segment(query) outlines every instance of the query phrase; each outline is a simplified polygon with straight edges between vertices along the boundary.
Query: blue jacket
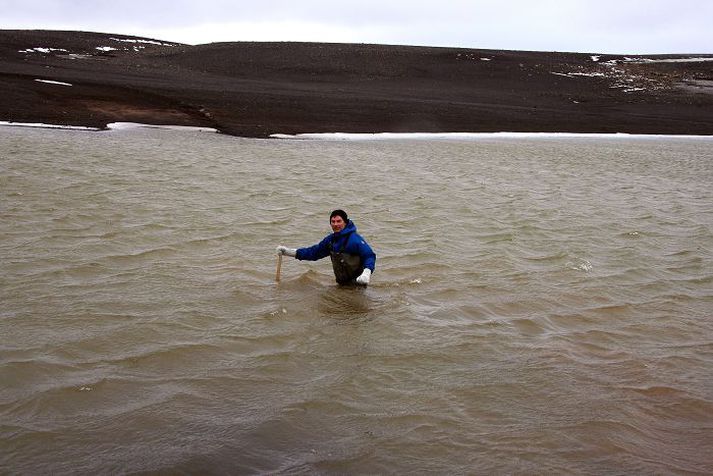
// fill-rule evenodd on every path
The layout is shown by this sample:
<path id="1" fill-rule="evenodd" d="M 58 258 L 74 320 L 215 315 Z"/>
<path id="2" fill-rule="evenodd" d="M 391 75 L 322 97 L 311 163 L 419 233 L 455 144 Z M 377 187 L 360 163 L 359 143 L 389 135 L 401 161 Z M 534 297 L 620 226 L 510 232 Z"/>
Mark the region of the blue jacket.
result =
<path id="1" fill-rule="evenodd" d="M 296 256 L 297 260 L 304 260 L 315 261 L 330 256 L 330 251 L 346 253 L 360 256 L 364 268 L 368 268 L 373 272 L 375 268 L 376 255 L 368 244 L 357 232 L 356 226 L 351 219 L 348 222 L 344 229 L 339 232 L 330 234 L 317 244 L 309 247 L 301 248 L 297 249 Z"/>

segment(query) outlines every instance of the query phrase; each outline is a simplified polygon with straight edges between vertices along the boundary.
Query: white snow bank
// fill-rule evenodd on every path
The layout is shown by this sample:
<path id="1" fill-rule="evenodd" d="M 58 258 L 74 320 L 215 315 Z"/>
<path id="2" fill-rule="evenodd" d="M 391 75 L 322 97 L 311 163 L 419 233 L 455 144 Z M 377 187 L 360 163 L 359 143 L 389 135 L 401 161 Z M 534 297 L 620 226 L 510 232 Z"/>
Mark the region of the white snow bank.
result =
<path id="1" fill-rule="evenodd" d="M 107 124 L 107 128 L 111 130 L 121 130 L 141 128 L 165 129 L 172 130 L 195 131 L 202 132 L 218 132 L 217 129 L 205 127 L 188 126 L 170 125 L 155 125 L 138 123 L 128 122 L 115 122 Z"/>
<path id="2" fill-rule="evenodd" d="M 210 132 L 218 132 L 213 128 L 171 125 L 155 125 L 126 122 L 117 122 L 106 125 L 109 130 L 120 130 L 140 128 L 149 128 L 175 130 L 187 131 Z M 25 123 L 5 121 L 0 121 L 0 126 L 25 127 L 59 129 L 89 131 L 100 131 L 104 129 L 93 127 L 83 126 L 61 125 L 38 123 Z"/>
<path id="3" fill-rule="evenodd" d="M 357 141 L 392 140 L 472 140 L 495 139 L 549 139 L 572 138 L 617 138 L 658 139 L 662 138 L 713 140 L 713 135 L 677 135 L 655 134 L 600 133 L 534 132 L 499 132 L 483 133 L 461 132 L 431 133 L 416 132 L 410 133 L 338 133 L 272 134 L 271 138 L 287 140 Z M 219 132 L 214 128 L 173 125 L 156 125 L 127 122 L 117 122 L 106 125 L 109 130 L 123 130 L 139 128 L 148 128 L 187 131 L 210 132 Z M 94 127 L 65 125 L 58 125 L 39 123 L 25 123 L 6 121 L 0 121 L 0 126 L 43 128 L 86 131 L 101 131 L 102 129 Z"/>
<path id="4" fill-rule="evenodd" d="M 41 128 L 60 129 L 71 130 L 94 131 L 99 131 L 99 128 L 83 126 L 62 125 L 58 125 L 38 123 L 24 123 L 16 122 L 0 121 L 0 126 L 22 127 Z"/>
<path id="5" fill-rule="evenodd" d="M 271 134 L 271 138 L 279 139 L 298 140 L 351 141 L 396 140 L 462 140 L 507 139 L 588 138 L 692 138 L 713 140 L 713 136 L 699 135 L 669 135 L 614 133 L 581 133 L 529 132 L 504 132 L 482 133 L 459 132 L 441 133 L 393 133 L 386 132 L 382 133 L 308 133 L 292 135 L 288 134 Z"/>

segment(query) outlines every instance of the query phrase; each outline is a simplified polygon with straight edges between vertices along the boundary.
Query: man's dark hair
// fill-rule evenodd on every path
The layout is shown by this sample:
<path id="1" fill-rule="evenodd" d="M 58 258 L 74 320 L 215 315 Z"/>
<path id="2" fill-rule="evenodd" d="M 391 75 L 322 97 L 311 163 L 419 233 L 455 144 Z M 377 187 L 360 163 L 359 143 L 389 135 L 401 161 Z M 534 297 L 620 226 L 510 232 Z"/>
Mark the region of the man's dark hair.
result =
<path id="1" fill-rule="evenodd" d="M 330 217 L 330 221 L 335 216 L 340 216 L 346 224 L 348 221 L 348 217 L 346 212 L 340 209 L 338 209 L 331 212 Z"/>

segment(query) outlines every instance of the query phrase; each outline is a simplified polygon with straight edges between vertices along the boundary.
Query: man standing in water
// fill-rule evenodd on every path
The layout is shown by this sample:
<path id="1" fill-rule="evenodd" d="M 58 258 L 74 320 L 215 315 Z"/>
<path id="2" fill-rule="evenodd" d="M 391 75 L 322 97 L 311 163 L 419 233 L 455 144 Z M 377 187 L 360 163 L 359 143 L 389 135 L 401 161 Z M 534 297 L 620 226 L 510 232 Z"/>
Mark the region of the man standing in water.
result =
<path id="1" fill-rule="evenodd" d="M 277 254 L 292 256 L 299 260 L 317 261 L 330 255 L 336 280 L 339 285 L 357 284 L 365 286 L 369 284 L 371 275 L 375 267 L 376 256 L 366 241 L 357 233 L 356 225 L 351 221 L 343 210 L 334 210 L 330 216 L 330 225 L 333 232 L 317 244 L 309 247 L 293 249 L 281 245 L 277 247 Z"/>

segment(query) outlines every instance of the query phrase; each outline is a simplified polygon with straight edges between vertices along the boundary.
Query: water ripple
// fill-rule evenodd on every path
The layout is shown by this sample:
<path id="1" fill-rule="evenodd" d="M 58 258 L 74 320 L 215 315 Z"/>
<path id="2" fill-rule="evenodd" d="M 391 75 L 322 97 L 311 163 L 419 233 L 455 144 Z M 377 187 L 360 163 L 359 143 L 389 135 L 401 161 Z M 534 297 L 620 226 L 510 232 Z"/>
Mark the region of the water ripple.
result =
<path id="1" fill-rule="evenodd" d="M 713 422 L 713 325 L 709 319 L 713 298 L 713 215 L 710 210 L 713 159 L 709 141 L 676 139 L 484 139 L 480 141 L 259 141 L 187 132 L 136 129 L 107 133 L 1 130 L 0 283 L 0 436 L 4 443 L 0 464 L 12 473 L 333 473 L 708 474 L 713 466 L 708 449 Z M 337 288 L 328 261 L 306 262 L 283 258 L 280 283 L 275 283 L 275 245 L 312 245 L 329 232 L 327 216 L 332 208 L 346 208 L 379 257 L 369 288 Z"/>

